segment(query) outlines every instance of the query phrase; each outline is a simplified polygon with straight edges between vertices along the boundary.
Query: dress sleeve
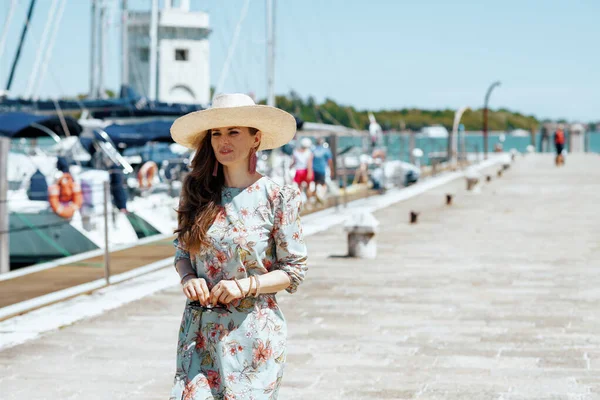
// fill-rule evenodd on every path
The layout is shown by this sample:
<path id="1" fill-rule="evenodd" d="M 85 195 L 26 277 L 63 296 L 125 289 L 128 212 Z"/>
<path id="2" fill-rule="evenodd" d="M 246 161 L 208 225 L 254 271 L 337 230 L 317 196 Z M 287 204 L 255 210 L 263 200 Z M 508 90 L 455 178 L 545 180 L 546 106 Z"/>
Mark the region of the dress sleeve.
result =
<path id="1" fill-rule="evenodd" d="M 191 259 L 190 254 L 180 242 L 178 238 L 174 239 L 173 244 L 176 249 L 174 260 L 174 265 L 176 268 L 177 262 L 181 259 Z M 177 271 L 181 273 L 182 271 Z M 189 271 L 184 271 L 187 272 Z"/>
<path id="2" fill-rule="evenodd" d="M 274 239 L 276 252 L 276 263 L 275 267 L 287 273 L 291 282 L 290 286 L 285 290 L 293 294 L 297 289 L 300 283 L 304 280 L 307 270 L 307 249 L 303 237 L 300 217 L 301 197 L 300 192 L 297 188 L 287 185 L 282 187 L 277 198 L 277 203 L 275 206 L 275 214 L 272 234 Z"/>

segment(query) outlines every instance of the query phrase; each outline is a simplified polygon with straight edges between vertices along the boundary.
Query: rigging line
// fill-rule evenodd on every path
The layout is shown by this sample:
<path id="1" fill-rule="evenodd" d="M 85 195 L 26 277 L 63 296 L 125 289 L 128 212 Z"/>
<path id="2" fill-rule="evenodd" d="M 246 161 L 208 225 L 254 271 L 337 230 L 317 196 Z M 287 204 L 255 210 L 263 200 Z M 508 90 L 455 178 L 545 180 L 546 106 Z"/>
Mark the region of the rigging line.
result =
<path id="1" fill-rule="evenodd" d="M 57 87 L 59 92 L 63 94 L 65 93 L 60 84 L 60 82 L 52 67 L 49 64 L 47 67 L 50 73 L 52 79 L 54 83 Z M 85 110 L 85 106 L 77 96 L 75 96 L 75 101 L 78 105 L 82 112 Z M 40 41 L 37 40 L 33 31 L 32 31 L 30 35 L 32 41 L 39 47 L 41 46 Z M 58 100 L 58 96 L 53 96 L 55 97 L 49 96 L 55 103 L 55 108 L 57 108 L 57 112 L 62 113 L 60 106 L 56 104 L 56 100 Z M 68 126 L 65 130 L 65 126 L 63 123 L 63 131 L 66 132 L 68 131 Z M 62 125 L 62 119 L 61 122 Z"/>
<path id="2" fill-rule="evenodd" d="M 233 77 L 234 82 L 234 86 L 235 88 L 239 87 L 239 83 L 238 72 L 236 68 L 232 68 L 231 73 Z M 228 32 L 232 30 L 232 24 L 230 19 L 229 18 L 230 14 L 230 10 L 226 10 L 225 13 L 225 17 L 227 24 L 227 30 Z M 222 48 L 227 50 L 223 51 L 226 55 L 229 47 L 225 45 L 226 41 L 224 34 L 222 37 Z M 229 3 L 231 7 L 235 8 L 237 6 L 233 3 Z M 223 71 L 223 69 L 220 70 Z"/>
<path id="3" fill-rule="evenodd" d="M 35 91 L 33 93 L 33 99 L 36 100 L 40 97 L 38 94 L 42 83 L 45 77 L 45 76 L 56 39 L 56 35 L 61 22 L 65 6 L 67 0 L 62 0 L 60 4 L 56 19 L 56 23 L 51 35 L 49 46 L 45 55 L 44 61 L 42 65 L 42 70 L 39 77 Z"/>
<path id="4" fill-rule="evenodd" d="M 256 33 L 255 24 L 250 24 L 250 28 L 249 41 L 248 48 L 250 49 L 248 62 L 247 66 L 260 66 L 264 60 L 257 52 L 255 46 L 259 42 L 255 39 Z M 252 73 L 254 89 L 253 91 L 256 97 L 257 95 L 257 89 L 263 85 L 260 82 L 260 78 L 261 74 Z M 250 68 L 248 68 L 248 72 L 250 73 Z M 262 43 L 261 44 L 261 50 L 262 48 Z"/>
<path id="5" fill-rule="evenodd" d="M 346 107 L 346 111 L 349 117 L 351 125 L 352 125 L 354 129 L 359 130 L 361 130 L 360 129 L 357 122 L 356 121 L 354 113 L 350 107 Z"/>
<path id="6" fill-rule="evenodd" d="M 41 36 L 41 41 L 38 42 L 38 49 L 34 63 L 31 73 L 29 77 L 28 85 L 24 97 L 27 98 L 31 98 L 32 94 L 33 88 L 39 75 L 38 74 L 39 69 L 42 58 L 45 53 L 48 49 L 46 43 L 49 37 L 49 31 L 54 20 L 54 16 L 56 12 L 59 0 L 52 0 L 52 2 L 47 19 L 43 32 Z"/>
<path id="7" fill-rule="evenodd" d="M 0 58 L 1 60 L 4 50 L 5 46 L 9 28 L 13 18 L 17 2 L 17 0 L 11 0 L 4 26 L 2 32 L 0 36 Z"/>
<path id="8" fill-rule="evenodd" d="M 315 116 L 317 120 L 317 122 L 322 123 L 323 123 L 323 121 L 320 114 L 320 111 L 317 105 L 316 100 L 313 104 L 313 110 L 315 114 Z"/>
<path id="9" fill-rule="evenodd" d="M 337 125 L 346 127 L 337 120 L 323 107 L 317 105 L 316 108 L 322 113 L 324 117 L 332 122 Z"/>
<path id="10" fill-rule="evenodd" d="M 22 232 L 34 230 L 48 229 L 49 228 L 58 227 L 66 225 L 70 225 L 71 221 L 69 220 L 62 221 L 51 223 L 35 225 L 28 221 L 21 221 L 28 225 L 27 227 L 16 228 L 5 230 L 0 231 L 0 234 L 6 234 Z M 92 213 L 90 214 L 86 214 L 85 217 L 100 217 L 104 216 L 104 213 Z M 15 211 L 15 215 L 20 216 L 25 214 Z"/>
<path id="11" fill-rule="evenodd" d="M 44 241 L 52 247 L 63 254 L 64 256 L 68 256 L 73 255 L 69 251 L 61 246 L 58 242 L 54 240 L 44 232 L 43 232 L 37 227 L 30 222 L 29 219 L 22 214 L 15 214 L 24 224 L 28 225 L 30 230 L 32 230 Z"/>
<path id="12" fill-rule="evenodd" d="M 22 29 L 18 46 L 17 47 L 17 51 L 14 57 L 6 86 L 6 91 L 10 92 L 14 77 L 21 54 L 26 37 L 31 21 L 36 2 L 36 0 L 31 0 L 27 11 L 25 23 Z"/>
<path id="13" fill-rule="evenodd" d="M 63 131 L 67 137 L 70 137 L 71 135 L 65 120 L 64 117 L 62 110 L 58 102 L 55 97 L 53 98 L 52 98 L 55 108 L 57 111 L 61 126 L 62 126 Z M 80 165 L 79 161 L 77 161 L 77 164 Z"/>
<path id="14" fill-rule="evenodd" d="M 216 89 L 215 90 L 215 94 L 220 93 L 223 88 L 230 66 L 235 49 L 238 40 L 242 25 L 246 17 L 250 4 L 250 0 L 245 0 L 242 10 L 231 41 L 227 55 L 225 61 L 223 69 L 221 72 Z M 239 87 L 239 82 L 237 82 L 237 83 Z"/>
<path id="15" fill-rule="evenodd" d="M 226 54 L 226 47 L 224 43 L 223 31 L 222 29 L 218 29 L 219 33 L 218 35 L 213 35 L 215 36 L 220 47 L 223 52 L 223 54 Z M 212 100 L 213 99 L 209 100 L 212 101 Z"/>

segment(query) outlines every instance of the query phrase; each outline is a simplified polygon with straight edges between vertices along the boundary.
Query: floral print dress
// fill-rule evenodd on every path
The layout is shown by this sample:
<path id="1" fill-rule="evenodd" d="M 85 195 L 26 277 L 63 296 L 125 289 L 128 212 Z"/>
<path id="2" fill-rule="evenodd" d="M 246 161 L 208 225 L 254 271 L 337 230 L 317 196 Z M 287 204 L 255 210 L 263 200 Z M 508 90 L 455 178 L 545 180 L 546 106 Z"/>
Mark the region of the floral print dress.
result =
<path id="1" fill-rule="evenodd" d="M 286 357 L 286 322 L 277 302 L 275 294 L 260 294 L 258 298 L 250 297 L 237 300 L 228 305 L 209 310 L 201 307 L 191 307 L 188 299 L 182 318 L 177 349 L 177 368 L 170 400 L 245 399 L 277 399 Z M 265 176 L 245 189 L 223 188 L 221 211 L 207 232 L 212 244 L 206 254 L 191 256 L 176 239 L 173 243 L 176 247 L 175 265 L 180 258 L 190 258 L 199 278 L 205 278 L 210 291 L 220 280 L 241 279 L 253 275 L 259 275 L 279 269 L 288 274 L 291 284 L 286 290 L 293 294 L 305 277 L 307 252 L 302 233 L 299 214 L 301 199 L 299 190 L 290 186 L 280 186 Z"/>

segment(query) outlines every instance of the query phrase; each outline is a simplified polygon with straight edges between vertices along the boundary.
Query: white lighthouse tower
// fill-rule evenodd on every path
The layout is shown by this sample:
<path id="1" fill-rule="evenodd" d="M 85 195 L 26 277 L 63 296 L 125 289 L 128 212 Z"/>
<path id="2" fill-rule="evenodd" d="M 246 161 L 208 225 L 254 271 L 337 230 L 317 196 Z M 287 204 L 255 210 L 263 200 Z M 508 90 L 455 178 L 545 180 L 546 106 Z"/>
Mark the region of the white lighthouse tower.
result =
<path id="1" fill-rule="evenodd" d="M 190 0 L 165 0 L 165 8 L 158 11 L 158 0 L 153 0 L 153 8 L 151 12 L 129 11 L 127 19 L 126 52 L 124 56 L 124 77 L 138 93 L 150 99 L 171 103 L 208 104 L 210 100 L 209 51 L 209 15 L 204 12 L 190 12 Z"/>

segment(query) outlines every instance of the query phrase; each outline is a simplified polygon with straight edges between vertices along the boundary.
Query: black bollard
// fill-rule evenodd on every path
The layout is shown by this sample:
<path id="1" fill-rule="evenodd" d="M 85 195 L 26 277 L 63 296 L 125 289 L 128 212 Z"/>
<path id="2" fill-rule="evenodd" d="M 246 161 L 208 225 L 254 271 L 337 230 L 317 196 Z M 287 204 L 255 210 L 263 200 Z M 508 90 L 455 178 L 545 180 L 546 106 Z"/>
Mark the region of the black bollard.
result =
<path id="1" fill-rule="evenodd" d="M 486 177 L 486 181 L 489 182 L 491 182 L 492 178 L 491 175 L 487 175 Z"/>
<path id="2" fill-rule="evenodd" d="M 451 205 L 452 203 L 453 195 L 451 194 L 446 194 L 446 203 L 447 205 Z"/>
<path id="3" fill-rule="evenodd" d="M 417 222 L 419 213 L 417 212 L 411 211 L 410 214 L 410 223 L 412 224 L 416 224 Z"/>

